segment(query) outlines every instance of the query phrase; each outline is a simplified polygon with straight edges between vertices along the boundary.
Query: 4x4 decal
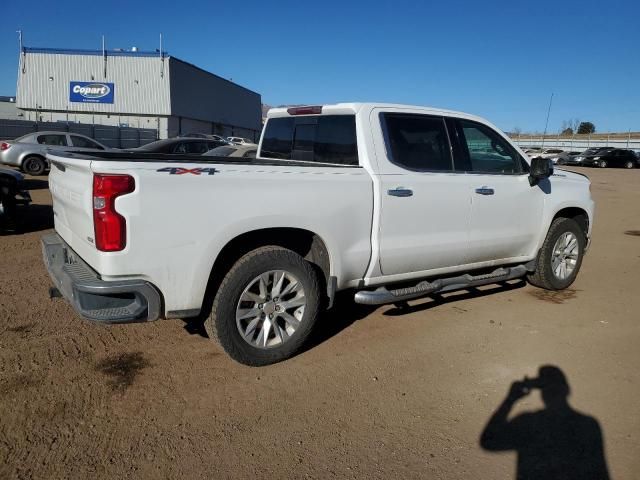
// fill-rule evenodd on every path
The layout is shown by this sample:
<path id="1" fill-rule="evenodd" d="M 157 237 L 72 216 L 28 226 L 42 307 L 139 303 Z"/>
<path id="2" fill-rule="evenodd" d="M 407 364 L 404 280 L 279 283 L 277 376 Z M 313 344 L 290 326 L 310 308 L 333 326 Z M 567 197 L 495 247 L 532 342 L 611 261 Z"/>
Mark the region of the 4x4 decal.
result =
<path id="1" fill-rule="evenodd" d="M 165 167 L 156 171 L 163 173 L 168 173 L 171 175 L 181 175 L 188 174 L 199 175 L 203 174 L 210 175 L 214 175 L 215 173 L 219 173 L 219 170 L 212 168 L 192 168 L 192 169 L 180 167 Z"/>

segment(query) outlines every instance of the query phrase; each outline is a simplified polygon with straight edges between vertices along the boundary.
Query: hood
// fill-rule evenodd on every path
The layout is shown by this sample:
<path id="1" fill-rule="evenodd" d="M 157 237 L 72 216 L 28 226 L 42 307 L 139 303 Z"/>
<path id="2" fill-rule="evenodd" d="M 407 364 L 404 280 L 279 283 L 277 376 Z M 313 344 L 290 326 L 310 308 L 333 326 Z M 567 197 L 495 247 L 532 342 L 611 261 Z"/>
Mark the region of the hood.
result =
<path id="1" fill-rule="evenodd" d="M 554 167 L 553 177 L 558 177 L 563 178 L 569 180 L 581 182 L 586 183 L 590 183 L 588 176 L 583 174 L 570 171 L 560 168 Z"/>

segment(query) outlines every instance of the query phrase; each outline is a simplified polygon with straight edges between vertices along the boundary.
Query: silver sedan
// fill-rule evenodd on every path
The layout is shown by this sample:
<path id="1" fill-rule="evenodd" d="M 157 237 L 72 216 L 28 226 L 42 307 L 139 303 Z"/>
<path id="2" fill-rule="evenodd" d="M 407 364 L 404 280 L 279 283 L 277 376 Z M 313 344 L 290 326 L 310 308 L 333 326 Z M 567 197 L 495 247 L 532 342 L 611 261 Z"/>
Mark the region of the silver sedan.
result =
<path id="1" fill-rule="evenodd" d="M 88 151 L 95 150 L 105 150 L 109 148 L 90 138 L 80 134 L 55 131 L 42 131 L 28 134 L 14 140 L 0 141 L 0 164 L 18 167 L 25 173 L 33 175 L 41 175 L 49 166 L 46 157 L 47 150 L 53 149 L 60 150 Z"/>

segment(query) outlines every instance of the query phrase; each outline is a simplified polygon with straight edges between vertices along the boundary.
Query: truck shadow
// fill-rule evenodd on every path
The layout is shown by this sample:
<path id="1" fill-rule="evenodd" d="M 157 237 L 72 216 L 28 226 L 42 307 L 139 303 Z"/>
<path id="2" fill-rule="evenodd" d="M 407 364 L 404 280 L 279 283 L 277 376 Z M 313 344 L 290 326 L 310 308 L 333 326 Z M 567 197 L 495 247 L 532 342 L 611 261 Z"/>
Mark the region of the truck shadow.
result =
<path id="1" fill-rule="evenodd" d="M 41 231 L 53 228 L 54 226 L 53 209 L 51 205 L 31 204 L 32 205 L 19 207 L 18 212 L 19 217 L 18 222 L 20 230 L 19 233 L 29 233 Z"/>
<path id="2" fill-rule="evenodd" d="M 16 218 L 15 223 L 11 223 L 5 218 L 0 218 L 0 235 L 13 235 L 13 236 L 46 230 L 54 227 L 53 210 L 51 205 L 32 204 L 27 206 L 19 205 L 16 209 Z"/>
<path id="3" fill-rule="evenodd" d="M 449 292 L 443 295 L 429 295 L 415 300 L 418 304 L 410 305 L 406 304 L 397 306 L 389 305 L 361 305 L 354 302 L 354 291 L 339 292 L 336 296 L 333 308 L 323 313 L 320 318 L 313 337 L 302 351 L 307 351 L 315 347 L 337 335 L 357 321 L 365 318 L 378 309 L 386 309 L 381 313 L 386 316 L 399 316 L 428 310 L 443 305 L 470 299 L 477 298 L 518 289 L 526 286 L 526 282 L 522 280 L 509 280 L 511 281 L 481 287 Z"/>
<path id="4" fill-rule="evenodd" d="M 22 184 L 25 189 L 30 191 L 35 190 L 48 189 L 49 187 L 48 180 L 44 179 L 40 177 L 27 177 L 23 180 Z"/>

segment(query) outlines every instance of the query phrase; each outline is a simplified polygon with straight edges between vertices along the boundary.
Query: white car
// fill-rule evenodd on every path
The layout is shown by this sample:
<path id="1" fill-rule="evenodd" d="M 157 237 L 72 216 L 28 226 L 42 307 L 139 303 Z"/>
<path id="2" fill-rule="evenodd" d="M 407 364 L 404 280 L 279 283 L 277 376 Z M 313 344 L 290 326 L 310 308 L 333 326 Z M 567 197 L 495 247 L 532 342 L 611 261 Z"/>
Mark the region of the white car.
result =
<path id="1" fill-rule="evenodd" d="M 250 158 L 255 158 L 257 153 L 257 145 L 224 145 L 226 146 L 221 146 L 211 149 L 202 155 L 209 156 L 233 157 Z"/>
<path id="2" fill-rule="evenodd" d="M 430 294 L 524 277 L 537 286 L 552 290 L 566 289 L 576 278 L 592 234 L 594 207 L 587 176 L 566 171 L 554 172 L 549 160 L 538 158 L 532 161 L 499 130 L 482 118 L 462 113 L 424 107 L 366 103 L 271 109 L 254 159 L 209 157 L 151 156 L 129 152 L 49 154 L 52 167 L 49 180 L 55 214 L 55 232 L 43 238 L 44 259 L 56 287 L 83 317 L 103 323 L 136 322 L 203 315 L 207 330 L 235 360 L 252 365 L 263 365 L 289 358 L 302 348 L 324 308 L 331 307 L 336 291 L 354 289 L 356 302 L 366 304 L 396 303 Z"/>
<path id="3" fill-rule="evenodd" d="M 246 138 L 240 137 L 228 137 L 227 140 L 229 143 L 237 145 L 257 145 L 251 140 Z"/>
<path id="4" fill-rule="evenodd" d="M 550 159 L 555 164 L 557 163 L 558 159 L 561 154 L 565 153 L 564 150 L 555 148 L 549 148 L 527 154 L 532 158 L 539 157 Z"/>

